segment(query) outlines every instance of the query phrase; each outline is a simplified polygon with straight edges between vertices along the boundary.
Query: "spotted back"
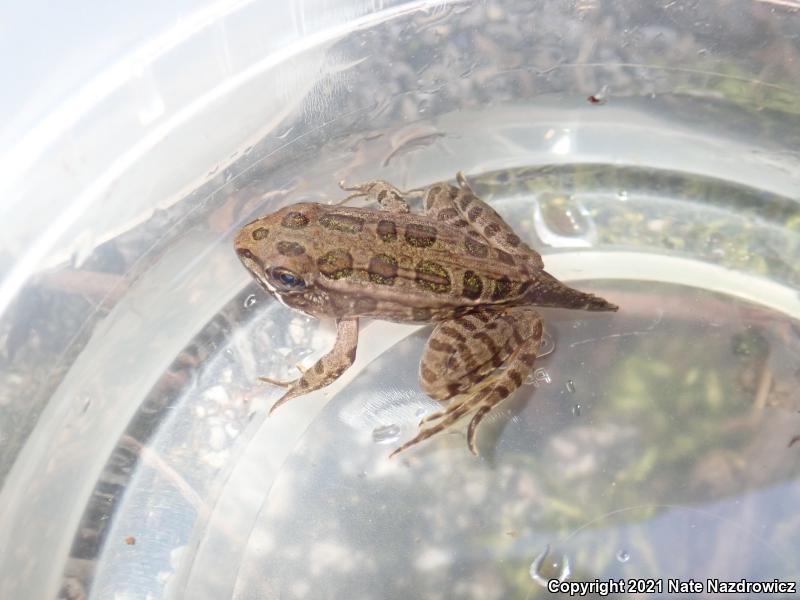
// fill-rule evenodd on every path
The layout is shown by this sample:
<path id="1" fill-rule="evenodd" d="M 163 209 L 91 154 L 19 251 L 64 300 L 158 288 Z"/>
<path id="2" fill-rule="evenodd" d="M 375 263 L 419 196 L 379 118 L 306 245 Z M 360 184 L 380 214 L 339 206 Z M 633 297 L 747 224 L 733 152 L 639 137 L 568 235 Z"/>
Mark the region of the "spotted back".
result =
<path id="1" fill-rule="evenodd" d="M 237 235 L 235 246 L 242 261 L 264 287 L 288 305 L 318 316 L 371 316 L 398 321 L 432 321 L 446 319 L 485 304 L 511 304 L 523 298 L 530 284 L 530 272 L 527 265 L 507 252 L 493 248 L 479 235 L 466 228 L 414 214 L 399 214 L 360 208 L 303 203 L 289 206 L 245 226 Z M 301 285 L 291 286 L 292 278 L 303 280 Z"/>

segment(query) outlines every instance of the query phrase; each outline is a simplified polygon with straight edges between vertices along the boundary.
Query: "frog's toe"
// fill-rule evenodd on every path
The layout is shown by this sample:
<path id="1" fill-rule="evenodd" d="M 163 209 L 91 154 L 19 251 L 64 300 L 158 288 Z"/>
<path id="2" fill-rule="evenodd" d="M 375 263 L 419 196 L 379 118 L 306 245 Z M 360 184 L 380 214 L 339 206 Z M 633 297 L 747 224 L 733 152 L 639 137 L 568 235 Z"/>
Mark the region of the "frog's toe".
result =
<path id="1" fill-rule="evenodd" d="M 439 410 L 424 416 L 419 422 L 418 425 L 420 427 L 426 424 L 440 419 L 448 415 L 448 410 L 453 407 L 448 407 L 447 409 Z"/>
<path id="2" fill-rule="evenodd" d="M 270 377 L 264 376 L 258 376 L 258 379 L 263 382 L 282 387 L 289 387 L 293 382 L 293 380 L 288 381 L 275 379 Z"/>
<path id="3" fill-rule="evenodd" d="M 417 435 L 400 446 L 395 449 L 387 458 L 391 458 L 432 436 L 440 430 L 438 426 L 435 426 L 430 428 L 421 428 Z"/>
<path id="4" fill-rule="evenodd" d="M 293 397 L 290 392 L 288 392 L 285 394 L 275 402 L 269 410 L 268 415 L 271 416 L 276 409 L 283 404 Z"/>
<path id="5" fill-rule="evenodd" d="M 476 411 L 468 426 L 467 433 L 467 441 L 468 447 L 471 453 L 476 456 L 479 456 L 476 440 L 477 427 L 486 414 L 491 410 L 492 406 L 483 406 Z"/>
<path id="6" fill-rule="evenodd" d="M 304 384 L 303 379 L 288 380 L 280 380 L 265 376 L 259 376 L 258 379 L 263 382 L 282 387 L 287 388 L 285 392 L 271 407 L 268 414 L 270 415 L 281 405 L 293 398 L 305 392 L 304 388 L 308 386 Z"/>
<path id="7" fill-rule="evenodd" d="M 466 402 L 450 405 L 441 415 L 436 416 L 437 423 L 429 423 L 421 425 L 420 429 L 416 436 L 396 449 L 390 454 L 389 458 L 427 439 L 448 428 L 457 422 L 469 412 L 471 408 Z M 435 415 L 429 415 L 430 418 Z"/>
<path id="8" fill-rule="evenodd" d="M 269 411 L 268 415 L 271 415 L 277 408 L 295 397 L 302 395 L 307 393 L 308 384 L 302 379 L 290 383 L 289 388 L 272 406 Z"/>

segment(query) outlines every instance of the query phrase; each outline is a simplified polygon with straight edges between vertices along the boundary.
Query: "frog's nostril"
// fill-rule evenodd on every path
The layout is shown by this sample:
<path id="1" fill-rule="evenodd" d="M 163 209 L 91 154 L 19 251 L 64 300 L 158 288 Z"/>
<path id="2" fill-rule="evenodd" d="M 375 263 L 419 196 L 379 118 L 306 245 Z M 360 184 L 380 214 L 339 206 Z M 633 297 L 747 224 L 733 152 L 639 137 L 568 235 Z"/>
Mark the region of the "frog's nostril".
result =
<path id="1" fill-rule="evenodd" d="M 248 250 L 239 248 L 238 250 L 237 248 L 237 253 L 240 257 L 249 259 L 253 260 L 254 258 L 252 253 Z"/>

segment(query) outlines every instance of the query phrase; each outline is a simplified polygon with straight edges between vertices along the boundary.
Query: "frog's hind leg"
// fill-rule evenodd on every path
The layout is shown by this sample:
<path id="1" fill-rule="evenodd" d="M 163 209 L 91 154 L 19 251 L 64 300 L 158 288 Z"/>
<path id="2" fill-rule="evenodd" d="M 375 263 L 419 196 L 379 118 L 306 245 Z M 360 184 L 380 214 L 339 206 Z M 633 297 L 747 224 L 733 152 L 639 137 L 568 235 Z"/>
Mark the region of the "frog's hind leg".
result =
<path id="1" fill-rule="evenodd" d="M 459 187 L 459 193 L 454 205 L 463 219 L 496 249 L 512 255 L 526 259 L 535 270 L 545 268 L 540 254 L 523 242 L 497 212 L 474 193 L 462 172 L 458 172 L 456 177 Z"/>
<path id="2" fill-rule="evenodd" d="M 293 381 L 283 382 L 264 377 L 258 378 L 263 381 L 289 388 L 274 404 L 269 411 L 269 415 L 281 405 L 293 398 L 316 390 L 328 385 L 340 377 L 354 362 L 358 338 L 358 317 L 349 317 L 337 320 L 337 336 L 333 348 L 319 359 L 314 365 L 303 371 L 301 377 Z"/>
<path id="3" fill-rule="evenodd" d="M 528 262 L 533 270 L 543 269 L 543 262 L 541 256 L 522 241 L 495 210 L 478 197 L 470 187 L 463 173 L 459 172 L 457 176 L 458 187 L 443 183 L 435 184 L 426 189 L 424 203 L 425 215 L 430 216 L 434 221 L 462 229 L 467 234 L 487 244 L 503 254 L 516 256 Z"/>
<path id="4" fill-rule="evenodd" d="M 460 228 L 469 228 L 468 222 L 462 218 L 455 204 L 454 204 L 459 195 L 459 189 L 447 183 L 444 182 L 431 185 L 424 191 L 423 206 L 424 214 L 436 222 Z"/>
<path id="5" fill-rule="evenodd" d="M 498 376 L 496 380 L 476 394 L 470 401 L 470 405 L 477 408 L 467 428 L 467 443 L 470 450 L 475 456 L 479 454 L 476 441 L 477 428 L 485 416 L 498 404 L 520 387 L 522 383 L 532 371 L 541 339 L 541 324 L 537 335 L 525 341 L 509 359 L 506 370 Z"/>
<path id="6" fill-rule="evenodd" d="M 421 422 L 419 434 L 392 452 L 392 456 L 446 429 L 471 412 L 476 411 L 468 429 L 467 437 L 470 450 L 476 455 L 475 434 L 479 423 L 491 409 L 517 389 L 532 370 L 543 331 L 542 322 L 537 313 L 529 307 L 515 307 L 502 310 L 489 309 L 440 324 L 434 331 L 427 345 L 420 367 L 420 381 L 424 390 L 433 398 L 451 401 L 445 408 L 424 418 Z"/>
<path id="7" fill-rule="evenodd" d="M 419 369 L 419 379 L 422 390 L 435 400 L 446 401 L 461 393 L 474 390 L 485 382 L 486 378 L 502 365 L 524 339 L 524 323 L 519 323 L 515 315 L 519 309 L 494 308 L 490 306 L 469 314 L 437 324 L 424 349 Z"/>

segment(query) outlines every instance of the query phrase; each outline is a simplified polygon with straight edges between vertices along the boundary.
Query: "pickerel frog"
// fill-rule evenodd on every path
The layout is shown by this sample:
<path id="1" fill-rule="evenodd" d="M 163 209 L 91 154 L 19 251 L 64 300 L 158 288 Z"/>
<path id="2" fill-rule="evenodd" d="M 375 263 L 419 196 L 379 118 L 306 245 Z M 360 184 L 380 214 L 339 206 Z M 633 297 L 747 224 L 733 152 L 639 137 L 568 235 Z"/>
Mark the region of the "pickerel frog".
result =
<path id="1" fill-rule="evenodd" d="M 457 187 L 442 181 L 423 190 L 424 215 L 410 213 L 407 194 L 381 180 L 343 189 L 354 192 L 348 198 L 364 196 L 380 205 L 375 209 L 304 203 L 293 204 L 243 226 L 235 238 L 235 248 L 240 260 L 262 287 L 287 306 L 316 317 L 337 319 L 337 337 L 332 349 L 293 382 L 260 379 L 288 388 L 271 410 L 293 398 L 333 383 L 353 362 L 356 354 L 359 317 L 435 324 L 420 362 L 419 379 L 423 391 L 446 406 L 421 420 L 419 434 L 393 451 L 392 456 L 451 426 L 473 412 L 467 431 L 468 448 L 477 455 L 476 429 L 490 410 L 516 390 L 532 371 L 543 332 L 542 320 L 534 305 L 614 312 L 618 307 L 597 296 L 568 287 L 546 272 L 540 255 L 521 241 L 508 224 L 473 192 L 462 173 L 457 174 Z"/>

